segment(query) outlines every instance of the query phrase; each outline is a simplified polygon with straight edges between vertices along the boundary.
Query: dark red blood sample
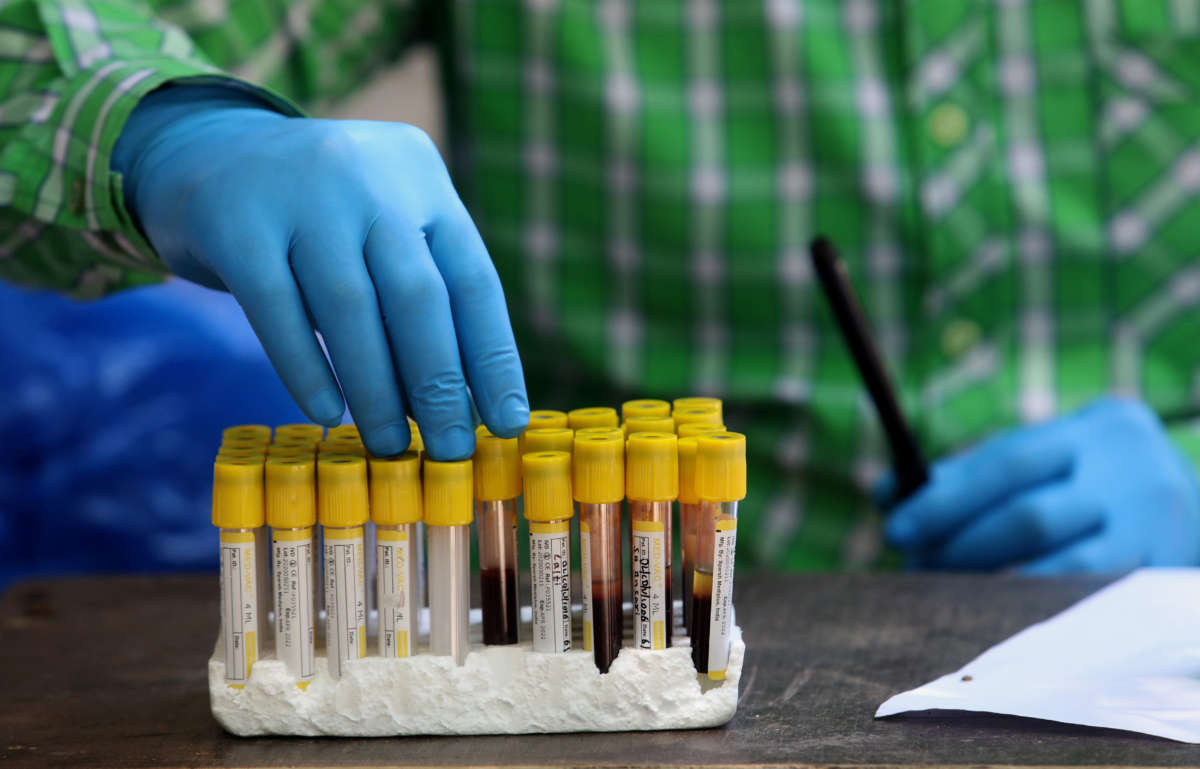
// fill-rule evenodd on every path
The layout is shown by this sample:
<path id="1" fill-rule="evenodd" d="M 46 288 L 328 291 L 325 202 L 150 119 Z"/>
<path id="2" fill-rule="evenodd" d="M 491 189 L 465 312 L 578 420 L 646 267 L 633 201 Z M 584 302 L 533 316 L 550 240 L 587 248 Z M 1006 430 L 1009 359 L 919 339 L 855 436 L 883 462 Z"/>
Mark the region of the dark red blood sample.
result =
<path id="1" fill-rule="evenodd" d="M 593 648 L 595 663 L 601 673 L 606 673 L 621 649 L 623 637 L 623 625 L 622 606 L 619 583 L 592 582 Z"/>
<path id="2" fill-rule="evenodd" d="M 688 635 L 692 635 L 693 616 L 692 611 L 692 600 L 693 570 L 689 568 L 690 564 L 685 563 L 682 574 L 683 578 L 683 596 L 684 618 L 684 626 Z"/>
<path id="3" fill-rule="evenodd" d="M 514 570 L 495 568 L 481 569 L 481 584 L 483 627 L 483 642 L 488 645 L 505 645 L 518 643 L 518 607 L 516 574 Z"/>
<path id="4" fill-rule="evenodd" d="M 667 615 L 666 622 L 665 645 L 669 648 L 672 644 L 674 612 L 673 607 L 672 578 L 672 571 L 669 565 L 665 575 L 665 591 L 666 611 Z"/>
<path id="5" fill-rule="evenodd" d="M 710 620 L 712 600 L 710 595 L 693 592 L 690 615 L 692 620 L 691 644 L 693 661 L 698 673 L 708 673 L 708 663 L 710 639 Z"/>

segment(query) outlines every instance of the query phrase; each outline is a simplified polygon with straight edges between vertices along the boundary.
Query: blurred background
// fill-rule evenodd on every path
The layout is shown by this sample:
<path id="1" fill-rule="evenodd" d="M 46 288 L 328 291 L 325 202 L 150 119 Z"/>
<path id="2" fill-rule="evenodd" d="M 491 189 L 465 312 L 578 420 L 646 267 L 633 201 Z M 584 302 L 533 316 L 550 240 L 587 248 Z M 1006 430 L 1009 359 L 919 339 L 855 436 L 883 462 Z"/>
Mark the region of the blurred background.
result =
<path id="1" fill-rule="evenodd" d="M 278 379 L 236 302 L 231 297 L 177 279 L 163 284 L 129 291 L 93 302 L 77 302 L 49 292 L 29 291 L 0 281 L 0 322 L 9 333 L 0 339 L 0 537 L 0 590 L 21 577 L 86 572 L 216 570 L 216 533 L 210 523 L 211 464 L 223 427 L 238 423 L 277 424 L 305 420 Z M 444 134 L 436 56 L 430 46 L 413 47 L 405 59 L 332 109 L 327 116 L 409 122 L 424 128 L 441 147 Z"/>

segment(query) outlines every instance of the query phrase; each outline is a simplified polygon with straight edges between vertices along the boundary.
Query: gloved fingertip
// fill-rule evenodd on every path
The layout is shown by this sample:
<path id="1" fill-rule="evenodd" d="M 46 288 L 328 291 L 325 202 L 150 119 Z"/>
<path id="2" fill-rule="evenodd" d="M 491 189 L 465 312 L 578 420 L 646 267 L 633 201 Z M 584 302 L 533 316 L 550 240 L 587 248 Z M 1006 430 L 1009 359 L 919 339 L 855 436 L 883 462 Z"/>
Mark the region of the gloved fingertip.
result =
<path id="1" fill-rule="evenodd" d="M 886 523 L 884 527 L 885 538 L 893 545 L 902 548 L 909 548 L 914 546 L 918 537 L 917 528 L 910 518 L 900 515 L 893 515 Z"/>
<path id="2" fill-rule="evenodd" d="M 345 404 L 339 391 L 333 388 L 326 388 L 317 392 L 309 401 L 304 409 L 307 415 L 316 423 L 328 427 L 333 427 L 341 423 L 345 410 Z"/>
<path id="3" fill-rule="evenodd" d="M 530 411 L 526 398 L 517 394 L 510 394 L 502 400 L 495 420 L 496 424 L 488 426 L 493 434 L 505 438 L 515 438 L 528 426 Z"/>
<path id="4" fill-rule="evenodd" d="M 464 425 L 452 424 L 423 435 L 426 453 L 435 461 L 457 461 L 470 458 L 474 452 L 474 432 Z"/>
<path id="5" fill-rule="evenodd" d="M 410 437 L 407 425 L 391 424 L 378 428 L 363 435 L 363 442 L 372 455 L 379 457 L 389 457 L 398 455 L 407 450 L 410 442 Z"/>
<path id="6" fill-rule="evenodd" d="M 876 480 L 872 487 L 870 494 L 873 501 L 878 507 L 886 509 L 892 506 L 895 501 L 895 491 L 896 485 L 895 476 L 893 472 L 889 470 Z"/>

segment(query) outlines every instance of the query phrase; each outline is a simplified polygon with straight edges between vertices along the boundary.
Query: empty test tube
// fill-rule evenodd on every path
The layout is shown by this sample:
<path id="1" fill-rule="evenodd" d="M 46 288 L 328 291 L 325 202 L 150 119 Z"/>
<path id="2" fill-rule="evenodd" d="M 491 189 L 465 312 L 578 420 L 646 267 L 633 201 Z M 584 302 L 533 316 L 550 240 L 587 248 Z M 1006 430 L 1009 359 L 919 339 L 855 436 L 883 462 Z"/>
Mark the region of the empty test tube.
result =
<path id="1" fill-rule="evenodd" d="M 624 436 L 628 436 L 640 432 L 675 432 L 675 423 L 671 416 L 635 416 L 627 418 L 623 423 Z"/>
<path id="2" fill-rule="evenodd" d="M 497 437 L 481 426 L 477 432 L 474 460 L 474 496 L 481 583 L 483 642 L 488 645 L 517 644 L 519 611 L 517 556 L 517 499 L 522 492 L 521 459 L 517 440 Z"/>
<path id="3" fill-rule="evenodd" d="M 282 660 L 300 688 L 306 689 L 314 675 L 315 614 L 314 585 L 314 526 L 316 522 L 316 476 L 315 459 L 312 455 L 270 456 L 265 465 L 266 523 L 271 527 L 276 658 Z"/>
<path id="4" fill-rule="evenodd" d="M 746 495 L 745 436 L 726 431 L 695 438 L 697 445 L 695 481 L 702 508 L 699 523 L 693 590 L 693 623 L 692 646 L 693 661 L 699 673 L 706 673 L 710 680 L 724 680 L 729 654 L 738 503 Z"/>
<path id="5" fill-rule="evenodd" d="M 430 645 L 432 654 L 453 657 L 458 665 L 462 665 L 469 651 L 470 569 L 470 527 L 473 517 L 472 501 L 473 463 L 470 459 L 454 462 L 425 461 L 424 466 L 424 511 L 428 540 L 428 583 L 430 614 Z"/>
<path id="6" fill-rule="evenodd" d="M 623 402 L 621 409 L 621 417 L 624 422 L 636 418 L 670 417 L 672 406 L 667 401 L 654 399 L 637 399 Z"/>
<path id="7" fill-rule="evenodd" d="M 414 655 L 417 636 L 418 585 L 416 540 L 418 536 L 417 525 L 422 519 L 422 498 L 419 454 L 410 450 L 399 456 L 390 458 L 371 458 L 369 462 L 371 518 L 376 528 L 377 597 L 379 620 L 379 654 L 386 658 L 405 658 Z"/>
<path id="8" fill-rule="evenodd" d="M 568 428 L 537 428 L 535 429 L 527 429 L 522 435 L 520 441 L 520 448 L 521 454 L 545 451 L 562 451 L 572 453 L 574 432 Z"/>
<path id="9" fill-rule="evenodd" d="M 221 634 L 225 668 L 224 681 L 231 687 L 242 688 L 250 676 L 251 670 L 260 655 L 261 628 L 260 592 L 267 587 L 260 582 L 259 556 L 256 546 L 256 534 L 264 524 L 263 463 L 260 458 L 224 459 L 215 460 L 212 506 L 212 522 L 220 531 Z"/>
<path id="10" fill-rule="evenodd" d="M 571 487 L 571 455 L 564 452 L 536 452 L 523 455 L 524 513 L 530 527 L 530 560 L 533 651 L 543 653 L 564 653 L 571 650 L 570 535 L 570 520 L 574 514 Z"/>
<path id="11" fill-rule="evenodd" d="M 366 628 L 367 606 L 365 578 L 364 525 L 368 519 L 367 465 L 362 457 L 346 455 L 319 457 L 317 467 L 318 519 L 323 528 L 326 625 L 326 652 L 330 674 L 336 678 L 342 675 L 345 661 L 362 658 L 366 653 Z"/>
<path id="12" fill-rule="evenodd" d="M 606 434 L 582 432 L 576 439 L 572 464 L 573 493 L 580 510 L 580 551 L 582 576 L 583 636 L 585 649 L 592 651 L 596 665 L 601 673 L 606 673 L 620 651 L 623 635 L 622 604 L 621 503 L 625 495 L 625 441 L 619 432 L 611 431 Z"/>
<path id="13" fill-rule="evenodd" d="M 571 410 L 568 414 L 568 426 L 573 430 L 578 430 L 595 427 L 606 427 L 615 428 L 619 427 L 619 418 L 615 409 L 608 407 L 589 407 Z"/>
<path id="14" fill-rule="evenodd" d="M 634 620 L 634 643 L 636 648 L 658 650 L 671 646 L 673 618 L 672 573 L 672 504 L 678 493 L 677 437 L 672 433 L 635 433 L 629 436 L 626 449 L 626 486 L 631 518 L 631 559 L 632 579 L 631 590 Z"/>

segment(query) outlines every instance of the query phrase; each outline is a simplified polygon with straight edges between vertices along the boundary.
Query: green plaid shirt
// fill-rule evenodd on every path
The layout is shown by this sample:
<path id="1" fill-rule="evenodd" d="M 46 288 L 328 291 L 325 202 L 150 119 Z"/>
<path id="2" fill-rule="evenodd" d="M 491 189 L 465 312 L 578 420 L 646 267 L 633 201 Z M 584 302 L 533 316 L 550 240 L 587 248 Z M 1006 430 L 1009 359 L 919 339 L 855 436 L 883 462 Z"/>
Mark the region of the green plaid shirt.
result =
<path id="1" fill-rule="evenodd" d="M 90 296 L 156 279 L 164 269 L 132 224 L 108 157 L 128 114 L 145 92 L 180 77 L 222 78 L 291 110 L 274 92 L 315 108 L 345 95 L 414 39 L 429 38 L 440 48 L 451 126 L 451 166 L 502 275 L 536 408 L 615 403 L 620 397 L 715 393 L 727 398 L 727 423 L 749 434 L 751 471 L 739 562 L 799 568 L 870 565 L 879 561 L 878 517 L 863 493 L 887 462 L 876 421 L 809 271 L 805 243 L 819 230 L 840 244 L 923 441 L 932 455 L 963 446 L 1002 426 L 1051 417 L 1109 390 L 1139 395 L 1162 413 L 1182 442 L 1200 393 L 1196 348 L 1200 291 L 1200 0 L 692 0 L 549 0 L 404 3 L 400 0 L 13 0 L 0 6 L 0 83 L 0 272 L 9 278 Z"/>

